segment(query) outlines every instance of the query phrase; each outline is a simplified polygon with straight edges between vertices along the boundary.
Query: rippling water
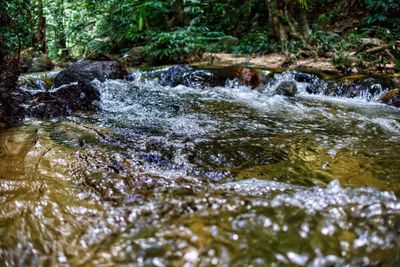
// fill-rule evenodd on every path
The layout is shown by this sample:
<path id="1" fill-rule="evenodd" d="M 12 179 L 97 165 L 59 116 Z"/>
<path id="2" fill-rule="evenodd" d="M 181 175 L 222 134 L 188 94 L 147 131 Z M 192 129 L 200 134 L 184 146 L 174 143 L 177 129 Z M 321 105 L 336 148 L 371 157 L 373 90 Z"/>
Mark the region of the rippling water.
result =
<path id="1" fill-rule="evenodd" d="M 400 171 L 400 110 L 363 100 L 313 96 L 303 93 L 305 86 L 299 83 L 300 95 L 294 98 L 270 95 L 274 88 L 265 86 L 260 92 L 231 83 L 224 87 L 202 90 L 180 86 L 173 88 L 159 86 L 150 73 L 134 71 L 135 81 L 119 81 L 94 82 L 102 94 L 102 111 L 97 114 L 45 121 L 26 121 L 23 126 L 0 131 L 0 265 L 11 266 L 112 266 L 116 265 L 151 266 L 356 266 L 396 266 L 400 264 Z M 276 75 L 279 80 L 291 80 L 290 74 Z"/>

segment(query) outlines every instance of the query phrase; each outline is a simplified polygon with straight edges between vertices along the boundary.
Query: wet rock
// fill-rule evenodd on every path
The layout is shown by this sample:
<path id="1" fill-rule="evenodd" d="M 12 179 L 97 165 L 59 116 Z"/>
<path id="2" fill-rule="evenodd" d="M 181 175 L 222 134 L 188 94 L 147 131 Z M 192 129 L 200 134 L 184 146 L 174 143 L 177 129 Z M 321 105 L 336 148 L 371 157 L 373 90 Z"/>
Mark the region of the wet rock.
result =
<path id="1" fill-rule="evenodd" d="M 262 77 L 262 78 L 260 82 L 260 84 L 263 88 L 267 87 L 271 87 L 275 85 L 278 81 L 273 75 L 269 75 Z"/>
<path id="2" fill-rule="evenodd" d="M 373 90 L 380 90 L 381 88 L 386 89 L 395 89 L 398 85 L 392 78 L 380 76 L 371 76 L 373 77 L 369 77 L 360 81 L 358 81 L 362 86 L 370 88 Z"/>
<path id="3" fill-rule="evenodd" d="M 225 84 L 226 78 L 222 75 L 220 73 L 211 71 L 203 70 L 195 70 L 184 74 L 182 80 L 182 84 L 189 87 L 203 89 L 209 87 L 224 86 Z"/>
<path id="4" fill-rule="evenodd" d="M 16 125 L 19 122 L 23 120 L 26 114 L 26 110 L 24 106 L 34 98 L 31 93 L 24 91 L 20 89 L 16 89 L 10 94 L 10 98 L 6 101 L 0 101 L 0 127 L 8 127 Z"/>
<path id="5" fill-rule="evenodd" d="M 192 67 L 185 65 L 171 67 L 162 73 L 160 77 L 160 84 L 164 86 L 169 86 L 174 87 L 181 84 L 189 87 L 198 88 L 214 87 L 219 86 L 224 86 L 227 79 L 232 79 L 237 78 L 242 83 L 247 86 L 251 86 L 253 88 L 260 86 L 260 79 L 257 72 L 249 68 L 244 67 L 234 68 L 230 68 L 207 70 L 193 69 Z"/>
<path id="6" fill-rule="evenodd" d="M 253 89 L 259 86 L 260 84 L 260 79 L 258 74 L 256 71 L 249 68 L 244 67 L 240 67 L 234 72 L 237 78 L 247 86 L 251 86 Z"/>
<path id="7" fill-rule="evenodd" d="M 312 83 L 318 80 L 321 80 L 316 75 L 308 73 L 302 72 L 297 72 L 294 74 L 294 78 L 297 82 Z"/>
<path id="8" fill-rule="evenodd" d="M 310 93 L 311 94 L 320 94 L 324 92 L 326 86 L 323 80 L 322 80 L 317 76 L 313 74 L 301 72 L 297 72 L 294 77 L 297 82 L 308 83 L 307 87 L 306 88 L 306 92 Z"/>
<path id="9" fill-rule="evenodd" d="M 275 91 L 275 94 L 283 95 L 286 96 L 291 97 L 296 95 L 297 91 L 297 87 L 295 83 L 293 82 L 284 82 L 280 83 Z"/>
<path id="10" fill-rule="evenodd" d="M 396 82 L 390 78 L 377 76 L 368 77 L 363 79 L 359 79 L 354 81 L 349 84 L 342 86 L 335 94 L 335 96 L 350 97 L 348 98 L 360 97 L 365 99 L 370 100 L 381 94 L 384 90 L 390 90 L 396 88 Z"/>
<path id="11" fill-rule="evenodd" d="M 343 94 L 343 93 L 346 89 L 346 85 L 343 83 L 333 81 L 329 81 L 328 83 L 327 81 L 323 94 L 329 96 L 339 96 Z"/>
<path id="12" fill-rule="evenodd" d="M 394 89 L 382 94 L 378 99 L 381 103 L 383 103 L 396 107 L 400 107 L 400 88 L 396 88 L 398 89 Z"/>
<path id="13" fill-rule="evenodd" d="M 55 77 L 54 86 L 58 87 L 62 85 L 80 81 L 88 83 L 95 79 L 97 79 L 103 83 L 106 79 L 123 79 L 127 73 L 120 63 L 113 61 L 97 61 L 83 60 L 70 64 L 66 69 L 62 71 Z"/>
<path id="14" fill-rule="evenodd" d="M 26 79 L 19 82 L 18 85 L 22 90 L 28 91 L 32 90 L 45 91 L 50 90 L 53 84 L 53 80 L 50 78 L 44 77 L 46 78 L 34 79 Z"/>
<path id="15" fill-rule="evenodd" d="M 14 126 L 23 120 L 24 116 L 24 110 L 22 107 L 18 106 L 8 106 L 4 104 L 0 103 L 0 128 L 6 127 L 10 127 Z"/>
<path id="16" fill-rule="evenodd" d="M 160 78 L 160 84 L 163 86 L 169 86 L 173 87 L 177 86 L 182 83 L 184 74 L 192 70 L 193 69 L 189 66 L 185 65 L 181 65 L 177 66 L 174 66 L 161 73 Z"/>
<path id="17" fill-rule="evenodd" d="M 85 82 L 79 81 L 78 83 L 70 84 L 62 86 L 51 92 L 41 92 L 34 95 L 34 100 L 31 101 L 28 111 L 28 115 L 41 118 L 50 118 L 60 116 L 67 116 L 77 112 L 88 111 L 97 111 L 99 108 L 98 104 L 100 100 L 100 94 L 98 90 L 90 84 Z"/>
<path id="18" fill-rule="evenodd" d="M 51 60 L 48 56 L 47 54 L 42 54 L 38 56 L 33 58 L 31 64 L 28 69 L 27 72 L 40 72 L 49 71 L 53 69 L 54 65 Z"/>

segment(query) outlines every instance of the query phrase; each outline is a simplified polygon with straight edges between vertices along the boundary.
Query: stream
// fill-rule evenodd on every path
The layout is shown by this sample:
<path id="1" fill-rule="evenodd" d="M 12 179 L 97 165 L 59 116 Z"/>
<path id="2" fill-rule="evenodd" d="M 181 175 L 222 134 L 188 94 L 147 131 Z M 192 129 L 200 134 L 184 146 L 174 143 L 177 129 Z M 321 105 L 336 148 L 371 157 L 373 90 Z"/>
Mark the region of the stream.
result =
<path id="1" fill-rule="evenodd" d="M 266 85 L 260 90 L 254 90 L 231 81 L 224 87 L 197 89 L 180 85 L 173 88 L 160 85 L 152 70 L 132 70 L 132 80 L 110 80 L 92 83 L 101 91 L 101 111 L 96 114 L 83 114 L 70 117 L 45 120 L 26 119 L 21 126 L 0 131 L 0 266 L 293 266 L 399 266 L 400 257 L 400 109 L 369 101 L 361 97 L 345 98 L 306 94 L 304 84 L 297 82 L 299 94 L 292 98 L 270 94 L 275 88 Z M 275 74 L 278 80 L 292 79 L 286 74 Z"/>

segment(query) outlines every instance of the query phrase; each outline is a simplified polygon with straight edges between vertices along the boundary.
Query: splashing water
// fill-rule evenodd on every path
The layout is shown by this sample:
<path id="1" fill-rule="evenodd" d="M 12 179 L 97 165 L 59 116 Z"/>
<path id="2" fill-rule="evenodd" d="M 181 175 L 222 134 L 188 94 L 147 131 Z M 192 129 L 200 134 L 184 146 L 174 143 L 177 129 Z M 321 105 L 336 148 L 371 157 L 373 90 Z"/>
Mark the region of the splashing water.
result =
<path id="1" fill-rule="evenodd" d="M 93 83 L 102 93 L 102 111 L 94 116 L 81 116 L 45 121 L 26 121 L 23 126 L 2 131 L 0 137 L 0 264 L 7 266 L 28 266 L 49 265 L 72 266 L 92 265 L 179 266 L 355 266 L 381 265 L 394 266 L 399 265 L 400 189 L 400 112 L 396 109 L 359 98 L 349 99 L 307 94 L 305 84 L 297 83 L 300 94 L 292 99 L 272 94 L 277 85 L 266 85 L 257 92 L 230 80 L 225 87 L 198 89 L 181 86 L 173 88 L 159 86 L 156 72 L 134 71 L 132 81 L 111 80 Z M 276 74 L 277 81 L 294 81 L 292 73 Z"/>

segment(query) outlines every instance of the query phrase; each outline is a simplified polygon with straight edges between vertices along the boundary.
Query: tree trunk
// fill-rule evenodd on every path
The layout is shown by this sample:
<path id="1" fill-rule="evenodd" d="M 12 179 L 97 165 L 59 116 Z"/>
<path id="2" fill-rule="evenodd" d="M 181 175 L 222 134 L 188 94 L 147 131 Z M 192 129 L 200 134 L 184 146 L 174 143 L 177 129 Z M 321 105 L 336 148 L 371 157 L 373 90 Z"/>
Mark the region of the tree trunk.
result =
<path id="1" fill-rule="evenodd" d="M 67 58 L 69 56 L 69 52 L 67 46 L 67 39 L 65 33 L 65 28 L 63 19 L 65 14 L 64 15 L 65 10 L 64 5 L 64 0 L 59 0 L 57 3 L 57 10 L 55 16 L 57 25 L 57 29 L 55 31 L 55 36 L 56 46 L 59 51 L 59 55 L 62 60 Z"/>
<path id="2" fill-rule="evenodd" d="M 166 24 L 167 26 L 167 30 L 169 31 L 176 27 L 183 27 L 187 25 L 188 25 L 188 19 L 184 11 L 184 1 L 182 0 L 175 0 L 174 3 L 173 7 L 174 11 L 172 15 L 172 17 L 167 18 Z"/>
<path id="3" fill-rule="evenodd" d="M 175 0 L 175 26 L 182 27 L 187 25 L 188 23 L 186 15 L 184 11 L 184 1 L 182 0 Z"/>
<path id="4" fill-rule="evenodd" d="M 20 74 L 19 63 L 17 58 L 11 59 L 4 40 L 2 31 L 0 31 L 0 126 L 10 125 L 21 119 L 22 115 L 22 108 L 15 104 L 15 100 L 13 98 L 13 92 L 15 92 L 17 88 L 17 84 L 19 75 Z M 0 13 L 0 28 L 11 27 L 11 18 L 8 14 L 4 13 Z"/>
<path id="5" fill-rule="evenodd" d="M 44 11 L 43 0 L 39 0 L 38 3 L 38 19 L 37 26 L 34 33 L 33 38 L 33 47 L 37 48 L 38 50 L 39 51 L 43 53 L 47 53 L 46 32 L 46 19 L 44 15 Z"/>
<path id="6" fill-rule="evenodd" d="M 268 9 L 269 25 L 271 36 L 275 37 L 279 42 L 281 46 L 282 52 L 287 53 L 288 49 L 287 38 L 287 31 L 282 23 L 283 17 L 283 11 L 279 8 L 277 0 L 267 0 Z"/>
<path id="7" fill-rule="evenodd" d="M 269 18 L 269 29 L 272 37 L 276 39 L 280 43 L 282 51 L 287 55 L 289 54 L 288 49 L 288 42 L 289 37 L 298 39 L 300 38 L 304 40 L 308 36 L 310 31 L 307 18 L 306 10 L 301 6 L 297 0 L 284 1 L 272 0 L 267 0 L 268 14 Z"/>
<path id="8" fill-rule="evenodd" d="M 4 68 L 5 61 L 7 57 L 7 51 L 6 46 L 3 40 L 3 36 L 1 32 L 0 33 L 0 73 L 2 73 Z M 11 21 L 11 17 L 4 13 L 0 13 L 0 29 L 9 25 Z"/>
<path id="9" fill-rule="evenodd" d="M 302 9 L 300 6 L 299 18 L 298 21 L 299 21 L 302 32 L 303 37 L 308 37 L 310 33 L 310 29 L 307 17 L 306 9 L 305 11 L 303 7 Z"/>

